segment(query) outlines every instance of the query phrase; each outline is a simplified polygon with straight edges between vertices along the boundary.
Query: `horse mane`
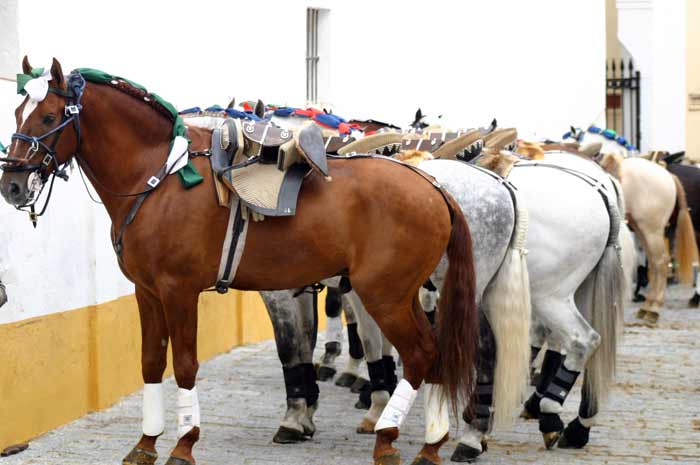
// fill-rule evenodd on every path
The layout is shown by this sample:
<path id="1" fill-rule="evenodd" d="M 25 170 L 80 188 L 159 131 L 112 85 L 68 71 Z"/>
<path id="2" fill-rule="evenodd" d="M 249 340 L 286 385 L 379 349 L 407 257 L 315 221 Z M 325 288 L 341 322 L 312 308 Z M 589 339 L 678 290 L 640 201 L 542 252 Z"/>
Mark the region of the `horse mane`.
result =
<path id="1" fill-rule="evenodd" d="M 139 88 L 120 78 L 115 78 L 107 83 L 105 83 L 90 81 L 97 84 L 109 84 L 109 86 L 144 103 L 168 119 L 171 123 L 175 123 L 177 117 L 161 102 L 161 98 L 152 94 L 146 90 Z"/>
<path id="2" fill-rule="evenodd" d="M 422 162 L 426 160 L 430 160 L 434 159 L 433 155 L 430 152 L 417 150 L 410 150 L 408 151 L 403 151 L 394 156 L 394 158 L 405 163 L 409 164 L 413 166 L 418 166 Z"/>

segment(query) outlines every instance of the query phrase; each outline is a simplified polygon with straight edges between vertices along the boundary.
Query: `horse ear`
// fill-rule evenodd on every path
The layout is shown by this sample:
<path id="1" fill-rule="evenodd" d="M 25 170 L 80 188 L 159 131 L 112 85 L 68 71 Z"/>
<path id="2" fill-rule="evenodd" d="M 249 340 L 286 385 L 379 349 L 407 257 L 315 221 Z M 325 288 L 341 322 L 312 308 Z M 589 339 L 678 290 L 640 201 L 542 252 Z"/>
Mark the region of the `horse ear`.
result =
<path id="1" fill-rule="evenodd" d="M 227 109 L 231 109 L 235 107 L 235 97 L 231 99 L 227 106 Z"/>
<path id="2" fill-rule="evenodd" d="M 22 62 L 22 68 L 23 74 L 29 75 L 30 74 L 32 70 L 32 66 L 30 64 L 28 60 L 28 56 L 26 55 L 25 55 Z"/>
<path id="3" fill-rule="evenodd" d="M 259 98 L 255 107 L 254 114 L 259 117 L 262 118 L 264 117 L 265 107 L 264 103 L 262 102 Z"/>
<path id="4" fill-rule="evenodd" d="M 64 80 L 64 77 L 61 66 L 57 59 L 53 58 L 51 69 L 51 75 L 53 80 L 55 81 L 56 85 L 62 84 Z"/>

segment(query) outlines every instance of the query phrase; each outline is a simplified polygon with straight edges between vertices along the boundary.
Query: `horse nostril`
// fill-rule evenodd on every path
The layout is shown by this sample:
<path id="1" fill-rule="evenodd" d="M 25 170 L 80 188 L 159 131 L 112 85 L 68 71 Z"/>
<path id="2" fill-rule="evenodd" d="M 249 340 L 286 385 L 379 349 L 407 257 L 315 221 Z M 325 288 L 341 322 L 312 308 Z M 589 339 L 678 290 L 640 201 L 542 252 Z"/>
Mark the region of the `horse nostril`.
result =
<path id="1" fill-rule="evenodd" d="M 9 191 L 12 196 L 17 196 L 20 194 L 21 190 L 20 186 L 19 184 L 15 182 L 11 182 Z"/>

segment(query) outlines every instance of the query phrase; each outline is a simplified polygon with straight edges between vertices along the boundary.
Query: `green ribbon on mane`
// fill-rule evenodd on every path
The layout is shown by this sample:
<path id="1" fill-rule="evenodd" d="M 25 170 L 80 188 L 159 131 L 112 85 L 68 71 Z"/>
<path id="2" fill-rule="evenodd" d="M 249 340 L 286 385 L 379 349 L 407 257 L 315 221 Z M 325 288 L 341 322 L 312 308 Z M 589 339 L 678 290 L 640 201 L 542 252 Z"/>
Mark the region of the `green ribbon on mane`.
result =
<path id="1" fill-rule="evenodd" d="M 7 154 L 7 148 L 1 141 L 0 144 L 0 152 Z"/>
<path id="2" fill-rule="evenodd" d="M 86 81 L 102 84 L 107 83 L 113 80 L 121 80 L 138 89 L 148 94 L 149 98 L 157 102 L 167 110 L 172 116 L 174 121 L 173 126 L 172 139 L 168 153 L 170 153 L 173 143 L 175 137 L 179 136 L 187 138 L 187 131 L 183 120 L 176 109 L 171 103 L 154 93 L 149 93 L 145 87 L 128 79 L 113 75 L 107 73 L 93 68 L 77 68 Z M 189 159 L 187 165 L 179 170 L 177 173 L 183 186 L 187 189 L 201 183 L 204 179 L 193 164 Z"/>
<path id="3" fill-rule="evenodd" d="M 21 95 L 26 95 L 25 87 L 27 83 L 31 80 L 39 77 L 43 75 L 45 69 L 42 67 L 38 68 L 33 68 L 29 74 L 17 74 L 16 77 L 17 89 L 17 93 Z"/>

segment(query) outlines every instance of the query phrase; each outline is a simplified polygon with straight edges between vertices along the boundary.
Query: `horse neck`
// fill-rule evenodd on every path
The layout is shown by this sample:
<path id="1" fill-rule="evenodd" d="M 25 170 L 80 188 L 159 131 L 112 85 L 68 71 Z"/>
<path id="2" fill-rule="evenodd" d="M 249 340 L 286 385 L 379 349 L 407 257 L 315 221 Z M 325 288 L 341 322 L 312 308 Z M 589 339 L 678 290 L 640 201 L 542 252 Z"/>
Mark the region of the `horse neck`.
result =
<path id="1" fill-rule="evenodd" d="M 148 188 L 146 181 L 157 172 L 167 158 L 172 132 L 172 123 L 147 105 L 133 97 L 104 85 L 88 84 L 82 98 L 83 111 L 80 118 L 81 134 L 80 156 L 90 167 L 85 170 L 87 175 L 115 224 L 125 215 L 136 198 L 115 196 L 108 191 L 123 194 L 128 194 L 142 191 Z"/>

